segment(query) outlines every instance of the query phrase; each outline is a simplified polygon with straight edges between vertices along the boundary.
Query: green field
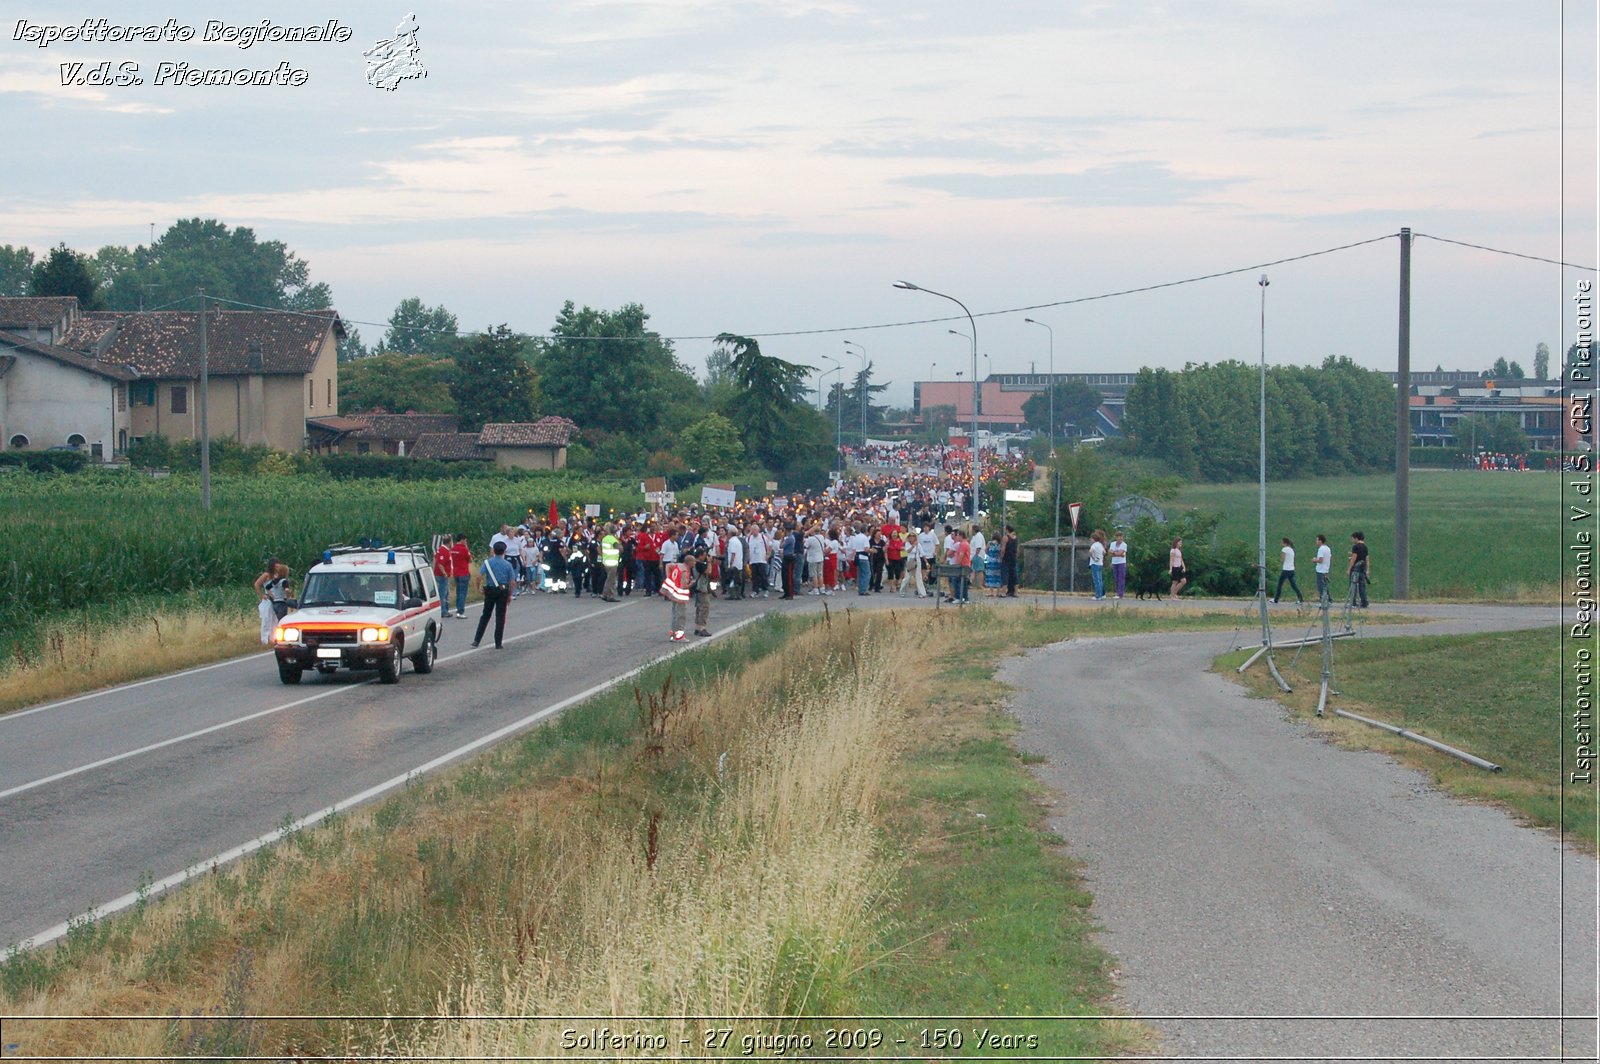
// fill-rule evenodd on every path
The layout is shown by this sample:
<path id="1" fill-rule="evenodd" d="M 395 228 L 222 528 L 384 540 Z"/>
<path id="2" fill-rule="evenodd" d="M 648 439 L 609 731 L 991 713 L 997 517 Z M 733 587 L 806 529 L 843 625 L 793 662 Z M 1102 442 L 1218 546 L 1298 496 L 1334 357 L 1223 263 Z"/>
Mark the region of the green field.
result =
<path id="1" fill-rule="evenodd" d="M 220 589 L 237 590 L 242 611 L 252 608 L 251 583 L 274 554 L 290 566 L 295 584 L 326 546 L 377 536 L 387 543 L 419 542 L 441 532 L 467 533 L 478 551 L 500 524 L 520 520 L 530 508 L 543 517 L 553 498 L 564 515 L 585 504 L 600 504 L 603 512 L 639 504 L 640 496 L 627 485 L 560 473 L 442 481 L 336 480 L 320 475 L 213 476 L 212 509 L 202 510 L 197 477 L 180 475 L 158 480 L 130 472 L 47 476 L 13 473 L 0 480 L 0 536 L 6 544 L 0 571 L 0 654 L 26 645 L 38 616 L 85 609 L 99 612 L 153 592 L 177 595 Z"/>
<path id="2" fill-rule="evenodd" d="M 1562 713 L 1563 655 L 1569 666 L 1580 649 L 1593 654 L 1594 641 L 1564 640 L 1561 628 L 1461 636 L 1407 637 L 1349 641 L 1337 647 L 1336 684 L 1332 705 L 1414 731 L 1503 766 L 1494 774 L 1359 723 L 1327 716 L 1320 724 L 1347 746 L 1383 750 L 1432 775 L 1436 783 L 1457 795 L 1504 804 L 1533 824 L 1563 830 L 1569 840 L 1592 851 L 1596 841 L 1596 805 L 1593 787 L 1564 782 L 1563 764 L 1572 767 L 1574 742 L 1570 719 Z M 1296 691 L 1282 696 L 1259 669 L 1247 674 L 1244 682 L 1264 696 L 1276 698 L 1308 717 L 1314 711 L 1319 689 L 1321 657 L 1312 649 L 1291 666 L 1292 655 L 1281 655 L 1280 664 Z M 1242 651 L 1220 659 L 1223 665 L 1237 665 L 1246 655 Z"/>
<path id="3" fill-rule="evenodd" d="M 1415 598 L 1515 600 L 1557 599 L 1561 565 L 1562 483 L 1559 474 L 1413 470 L 1410 479 L 1410 597 Z M 1302 589 L 1314 586 L 1311 561 L 1317 533 L 1325 534 L 1334 552 L 1335 593 L 1342 595 L 1351 531 L 1363 530 L 1372 553 L 1372 597 L 1390 599 L 1394 583 L 1394 477 L 1386 475 L 1313 479 L 1268 484 L 1268 561 L 1276 573 L 1280 538 L 1287 535 L 1294 541 Z M 1256 543 L 1258 526 L 1258 486 L 1252 484 L 1188 485 L 1167 508 L 1169 514 L 1192 506 L 1224 513 L 1218 537 Z"/>

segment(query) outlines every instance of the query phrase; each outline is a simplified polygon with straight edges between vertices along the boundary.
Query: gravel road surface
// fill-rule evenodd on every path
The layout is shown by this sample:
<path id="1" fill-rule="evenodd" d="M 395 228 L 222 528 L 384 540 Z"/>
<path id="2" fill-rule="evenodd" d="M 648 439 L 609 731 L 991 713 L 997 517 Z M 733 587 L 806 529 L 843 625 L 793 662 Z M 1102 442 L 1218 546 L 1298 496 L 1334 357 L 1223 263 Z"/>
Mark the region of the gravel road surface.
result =
<path id="1" fill-rule="evenodd" d="M 1595 1021 L 1559 1020 L 1559 1016 L 1594 1016 L 1596 988 L 1596 862 L 1498 810 L 1448 797 L 1384 755 L 1336 749 L 1270 701 L 1249 698 L 1236 684 L 1206 669 L 1227 646 L 1226 632 L 1064 642 L 1006 662 L 1000 676 L 1019 688 L 1012 705 L 1023 726 L 1018 745 L 1048 759 L 1037 771 L 1061 799 L 1051 825 L 1086 864 L 1104 945 L 1119 959 L 1122 1006 L 1159 1030 L 1166 1054 L 1194 1059 L 1439 1058 L 1552 1059 L 1563 1047 L 1572 1059 L 1595 1059 Z M 1561 620 L 1555 608 L 1431 606 L 1412 610 L 1425 625 L 1365 625 L 1362 638 L 1552 626 Z"/>

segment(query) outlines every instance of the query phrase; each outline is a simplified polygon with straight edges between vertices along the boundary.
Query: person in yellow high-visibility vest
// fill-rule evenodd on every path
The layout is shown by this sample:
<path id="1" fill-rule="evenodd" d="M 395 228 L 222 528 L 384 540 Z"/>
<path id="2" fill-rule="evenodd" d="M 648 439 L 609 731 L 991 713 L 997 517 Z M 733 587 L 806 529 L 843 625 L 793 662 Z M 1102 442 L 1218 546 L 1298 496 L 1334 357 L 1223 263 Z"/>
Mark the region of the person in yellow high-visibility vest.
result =
<path id="1" fill-rule="evenodd" d="M 616 595 L 618 567 L 621 559 L 621 544 L 616 534 L 616 524 L 608 522 L 604 526 L 603 534 L 600 540 L 600 558 L 605 574 L 602 596 L 602 600 L 608 602 L 618 602 Z"/>

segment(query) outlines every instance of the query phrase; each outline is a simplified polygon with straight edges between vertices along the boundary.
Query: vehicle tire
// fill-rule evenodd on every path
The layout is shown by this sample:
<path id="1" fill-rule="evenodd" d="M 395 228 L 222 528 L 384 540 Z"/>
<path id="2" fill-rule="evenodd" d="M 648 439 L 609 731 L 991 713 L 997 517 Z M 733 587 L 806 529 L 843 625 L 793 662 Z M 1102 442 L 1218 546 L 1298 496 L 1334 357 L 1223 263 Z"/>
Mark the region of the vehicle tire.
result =
<path id="1" fill-rule="evenodd" d="M 392 646 L 390 652 L 379 665 L 379 680 L 385 684 L 396 684 L 400 681 L 401 667 L 400 647 Z"/>
<path id="2" fill-rule="evenodd" d="M 288 685 L 295 685 L 300 683 L 303 673 L 302 667 L 298 665 L 280 661 L 278 667 L 281 683 Z"/>
<path id="3" fill-rule="evenodd" d="M 437 655 L 436 639 L 430 635 L 424 635 L 422 648 L 410 658 L 415 673 L 424 675 L 432 672 Z"/>

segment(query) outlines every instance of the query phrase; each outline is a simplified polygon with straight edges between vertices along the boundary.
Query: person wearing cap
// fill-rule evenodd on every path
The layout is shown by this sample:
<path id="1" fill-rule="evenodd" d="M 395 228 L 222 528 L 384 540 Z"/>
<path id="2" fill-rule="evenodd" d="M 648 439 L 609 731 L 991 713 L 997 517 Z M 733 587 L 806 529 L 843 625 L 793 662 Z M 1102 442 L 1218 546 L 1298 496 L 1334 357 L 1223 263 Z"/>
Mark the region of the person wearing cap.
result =
<path id="1" fill-rule="evenodd" d="M 503 540 L 494 542 L 493 555 L 483 562 L 483 607 L 471 645 L 474 649 L 479 646 L 492 615 L 494 619 L 494 641 L 496 649 L 502 649 L 508 606 L 510 600 L 514 573 L 510 564 L 506 559 L 507 543 Z"/>

